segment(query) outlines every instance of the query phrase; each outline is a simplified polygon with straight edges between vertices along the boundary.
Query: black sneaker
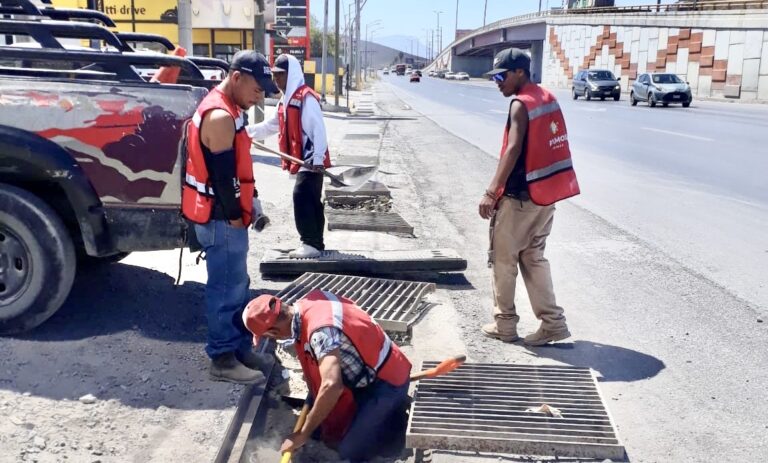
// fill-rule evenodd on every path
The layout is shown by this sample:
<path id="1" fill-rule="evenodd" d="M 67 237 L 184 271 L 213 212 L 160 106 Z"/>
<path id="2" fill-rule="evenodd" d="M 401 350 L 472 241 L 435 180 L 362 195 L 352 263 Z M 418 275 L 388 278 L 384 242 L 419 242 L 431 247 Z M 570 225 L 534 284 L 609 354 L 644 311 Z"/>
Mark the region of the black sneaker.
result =
<path id="1" fill-rule="evenodd" d="M 216 381 L 222 381 L 243 384 L 251 384 L 265 382 L 265 377 L 261 371 L 250 369 L 238 360 L 233 352 L 231 352 L 214 357 L 211 361 L 209 372 L 209 379 Z"/>

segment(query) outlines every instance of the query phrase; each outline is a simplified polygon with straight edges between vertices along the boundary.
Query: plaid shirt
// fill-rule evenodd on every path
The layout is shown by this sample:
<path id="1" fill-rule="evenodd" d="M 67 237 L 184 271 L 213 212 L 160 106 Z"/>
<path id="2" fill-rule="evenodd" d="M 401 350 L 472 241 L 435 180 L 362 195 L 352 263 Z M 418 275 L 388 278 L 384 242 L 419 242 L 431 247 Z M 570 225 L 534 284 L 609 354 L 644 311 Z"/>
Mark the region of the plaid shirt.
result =
<path id="1" fill-rule="evenodd" d="M 335 349 L 340 349 L 340 361 L 343 380 L 344 384 L 351 388 L 363 388 L 374 382 L 376 378 L 375 370 L 365 365 L 358 352 L 347 336 L 339 329 L 335 327 L 324 327 L 313 332 L 310 337 L 310 348 L 315 358 L 319 361 Z M 301 318 L 297 310 L 292 321 L 292 334 L 297 343 L 301 332 Z"/>

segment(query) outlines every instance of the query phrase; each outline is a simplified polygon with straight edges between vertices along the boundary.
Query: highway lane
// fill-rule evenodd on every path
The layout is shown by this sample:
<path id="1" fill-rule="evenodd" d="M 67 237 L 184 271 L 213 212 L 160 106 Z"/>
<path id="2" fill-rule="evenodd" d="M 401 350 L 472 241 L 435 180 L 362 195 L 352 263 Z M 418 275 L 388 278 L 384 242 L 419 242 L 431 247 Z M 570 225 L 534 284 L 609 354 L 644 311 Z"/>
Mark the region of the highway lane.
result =
<path id="1" fill-rule="evenodd" d="M 574 202 L 623 229 L 661 249 L 667 255 L 759 308 L 760 313 L 768 315 L 768 131 L 768 106 L 696 101 L 687 109 L 677 106 L 650 108 L 643 104 L 631 107 L 625 95 L 620 102 L 572 100 L 569 92 L 557 89 L 556 93 L 563 109 L 582 193 Z M 492 83 L 480 81 L 456 82 L 427 77 L 417 84 L 396 76 L 382 76 L 383 81 L 414 110 L 493 156 L 497 156 L 509 101 L 503 97 Z M 436 146 L 431 156 L 439 157 L 440 147 Z"/>

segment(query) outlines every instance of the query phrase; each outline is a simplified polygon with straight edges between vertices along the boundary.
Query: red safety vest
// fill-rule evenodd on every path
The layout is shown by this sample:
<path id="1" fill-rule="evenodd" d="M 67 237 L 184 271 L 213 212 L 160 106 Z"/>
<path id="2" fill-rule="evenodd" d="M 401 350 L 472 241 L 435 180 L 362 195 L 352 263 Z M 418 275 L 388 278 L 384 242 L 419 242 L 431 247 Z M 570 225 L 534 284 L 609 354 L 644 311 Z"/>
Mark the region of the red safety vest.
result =
<path id="1" fill-rule="evenodd" d="M 206 113 L 214 109 L 221 109 L 227 111 L 234 120 L 236 132 L 234 143 L 236 162 L 236 174 L 240 184 L 240 205 L 243 212 L 242 219 L 245 224 L 251 224 L 252 206 L 255 188 L 252 161 L 250 155 L 251 140 L 244 128 L 245 117 L 243 111 L 230 101 L 228 97 L 217 87 L 208 94 L 200 104 L 192 120 L 187 123 L 187 156 L 185 178 L 182 190 L 182 214 L 192 222 L 203 224 L 210 221 L 214 203 L 214 193 L 205 162 L 200 133 L 200 127 Z"/>
<path id="2" fill-rule="evenodd" d="M 386 382 L 396 386 L 401 386 L 409 381 L 411 366 L 409 361 L 375 321 L 352 301 L 325 291 L 313 290 L 297 304 L 301 320 L 301 330 L 296 347 L 297 355 L 312 395 L 316 398 L 321 384 L 321 379 L 318 362 L 313 356 L 309 342 L 311 334 L 320 328 L 334 326 L 341 329 L 355 347 L 366 365 L 377 371 L 377 380 Z M 324 441 L 332 443 L 339 442 L 346 433 L 356 412 L 356 408 L 352 391 L 345 386 L 343 393 L 333 410 L 323 422 L 321 428 Z"/>
<path id="3" fill-rule="evenodd" d="M 304 158 L 304 153 L 302 137 L 303 131 L 301 121 L 301 114 L 304 101 L 307 96 L 311 96 L 320 101 L 320 96 L 305 84 L 299 87 L 294 93 L 288 101 L 287 118 L 284 102 L 280 102 L 277 109 L 279 125 L 279 133 L 278 138 L 280 151 L 294 157 L 307 162 L 311 165 L 313 160 Z M 297 173 L 301 166 L 293 162 L 287 161 L 283 159 L 281 163 L 283 170 L 287 170 L 292 174 Z M 331 166 L 329 151 L 326 149 L 323 165 L 326 169 Z"/>
<path id="4" fill-rule="evenodd" d="M 564 117 L 554 96 L 548 91 L 538 85 L 531 83 L 524 86 L 514 99 L 522 102 L 527 110 L 529 122 L 525 152 L 525 168 L 528 191 L 532 201 L 539 205 L 548 205 L 579 194 L 580 192 L 571 157 Z M 511 121 L 509 115 L 502 142 L 501 156 L 504 157 L 508 144 L 508 135 Z"/>

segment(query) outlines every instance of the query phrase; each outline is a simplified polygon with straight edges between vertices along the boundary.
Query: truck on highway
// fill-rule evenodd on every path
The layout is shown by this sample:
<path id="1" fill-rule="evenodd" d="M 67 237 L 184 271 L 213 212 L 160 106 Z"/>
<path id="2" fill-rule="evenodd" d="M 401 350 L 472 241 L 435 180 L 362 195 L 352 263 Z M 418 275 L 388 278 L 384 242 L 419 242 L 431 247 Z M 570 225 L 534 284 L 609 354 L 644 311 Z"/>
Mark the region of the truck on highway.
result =
<path id="1" fill-rule="evenodd" d="M 181 58 L 160 54 L 133 53 L 128 41 L 142 39 L 173 46 L 163 37 L 114 33 L 102 25 L 68 20 L 88 16 L 87 10 L 75 10 L 71 18 L 60 16 L 68 10 L 56 10 L 57 20 L 52 9 L 39 10 L 29 0 L 0 1 L 5 12 L 20 7 L 21 13 L 38 19 L 0 19 L 0 34 L 30 38 L 34 46 L 0 45 L 0 334 L 16 333 L 31 329 L 48 319 L 65 302 L 71 288 L 78 264 L 88 261 L 114 261 L 131 252 L 180 248 L 188 242 L 188 228 L 179 211 L 184 162 L 183 130 L 201 100 L 218 81 L 206 81 L 198 65 L 227 69 L 227 63 L 219 60 Z M 139 69 L 157 69 L 176 66 L 180 71 L 177 83 L 153 82 L 141 77 Z M 62 37 L 104 42 L 116 51 L 63 46 Z M 111 21 L 100 13 L 92 12 L 91 20 Z"/>
<path id="2" fill-rule="evenodd" d="M 406 65 L 401 63 L 402 64 L 397 64 L 395 67 L 395 71 L 398 76 L 404 76 L 406 71 L 407 66 Z"/>

